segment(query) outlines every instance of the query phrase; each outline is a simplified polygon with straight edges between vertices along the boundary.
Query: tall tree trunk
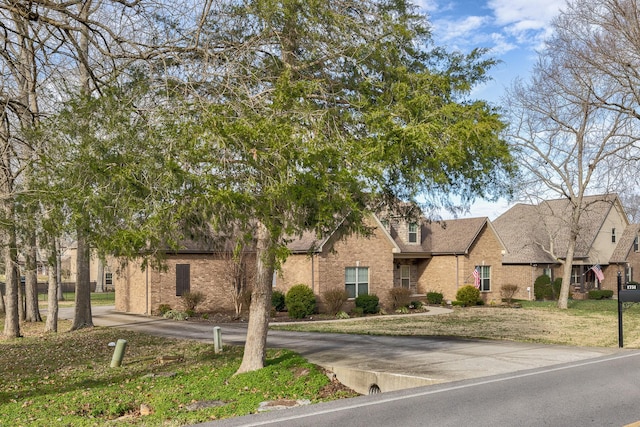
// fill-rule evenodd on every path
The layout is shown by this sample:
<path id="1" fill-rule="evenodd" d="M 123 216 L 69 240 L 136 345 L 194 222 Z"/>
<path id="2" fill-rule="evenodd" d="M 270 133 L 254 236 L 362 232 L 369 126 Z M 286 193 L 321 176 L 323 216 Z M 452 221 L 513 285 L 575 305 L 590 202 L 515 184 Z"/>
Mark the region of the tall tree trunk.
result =
<path id="1" fill-rule="evenodd" d="M 61 253 L 61 246 L 60 241 L 56 238 L 54 245 L 54 249 L 56 256 L 55 260 L 56 270 L 57 294 L 57 301 L 63 301 L 65 300 L 63 291 L 62 286 L 62 276 Z"/>
<path id="2" fill-rule="evenodd" d="M 17 250 L 16 245 L 15 231 L 11 229 L 6 232 L 7 240 L 5 250 L 5 271 L 6 293 L 6 312 L 4 328 L 4 336 L 12 338 L 21 337 L 19 317 L 19 305 L 18 290 L 19 286 Z M 12 212 L 13 201 L 5 201 L 5 213 Z"/>
<path id="3" fill-rule="evenodd" d="M 95 292 L 97 293 L 101 293 L 105 292 L 104 283 L 104 262 L 102 258 L 103 257 L 98 257 L 98 264 L 96 281 L 96 285 Z"/>
<path id="4" fill-rule="evenodd" d="M 35 233 L 31 231 L 29 231 L 27 250 L 25 257 L 25 322 L 41 322 L 42 320 L 39 309 L 37 287 L 37 249 Z"/>
<path id="5" fill-rule="evenodd" d="M 56 238 L 51 237 L 48 242 L 48 286 L 47 301 L 48 313 L 45 326 L 45 332 L 57 332 L 58 328 L 58 313 L 59 309 L 58 302 L 58 291 L 59 287 L 58 276 L 58 262 L 59 258 L 56 248 Z"/>
<path id="6" fill-rule="evenodd" d="M 90 257 L 90 252 L 83 229 L 79 229 L 77 233 L 77 273 L 75 289 L 75 311 L 73 324 L 71 330 L 75 330 L 87 327 L 93 327 L 92 319 L 91 304 L 90 271 L 89 273 Z"/>
<path id="7" fill-rule="evenodd" d="M 260 369 L 264 367 L 266 354 L 266 345 L 271 305 L 272 285 L 275 261 L 275 254 L 273 248 L 273 239 L 266 227 L 260 223 L 257 228 L 256 263 L 256 280 L 252 295 L 246 340 L 242 362 L 236 374 Z"/>

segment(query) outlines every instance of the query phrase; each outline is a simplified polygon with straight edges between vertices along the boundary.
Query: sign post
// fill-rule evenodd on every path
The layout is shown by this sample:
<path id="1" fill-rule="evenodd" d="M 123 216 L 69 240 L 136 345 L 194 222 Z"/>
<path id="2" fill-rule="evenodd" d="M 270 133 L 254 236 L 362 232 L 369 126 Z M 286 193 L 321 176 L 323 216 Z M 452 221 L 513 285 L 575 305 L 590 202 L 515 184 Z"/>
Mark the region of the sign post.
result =
<path id="1" fill-rule="evenodd" d="M 622 309 L 622 301 L 623 297 L 621 292 L 622 288 L 621 272 L 618 270 L 617 277 L 617 281 L 618 303 L 618 340 L 619 348 L 623 348 L 623 330 Z"/>

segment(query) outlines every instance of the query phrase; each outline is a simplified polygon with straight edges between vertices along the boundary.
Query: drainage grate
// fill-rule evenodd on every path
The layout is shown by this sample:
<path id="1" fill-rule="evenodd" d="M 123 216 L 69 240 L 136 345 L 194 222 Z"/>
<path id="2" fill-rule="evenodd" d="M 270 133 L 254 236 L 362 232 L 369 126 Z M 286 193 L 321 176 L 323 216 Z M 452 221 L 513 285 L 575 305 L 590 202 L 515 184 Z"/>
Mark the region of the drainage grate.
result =
<path id="1" fill-rule="evenodd" d="M 377 384 L 373 384 L 369 387 L 369 391 L 368 393 L 369 395 L 382 393 L 381 392 L 381 390 Z"/>

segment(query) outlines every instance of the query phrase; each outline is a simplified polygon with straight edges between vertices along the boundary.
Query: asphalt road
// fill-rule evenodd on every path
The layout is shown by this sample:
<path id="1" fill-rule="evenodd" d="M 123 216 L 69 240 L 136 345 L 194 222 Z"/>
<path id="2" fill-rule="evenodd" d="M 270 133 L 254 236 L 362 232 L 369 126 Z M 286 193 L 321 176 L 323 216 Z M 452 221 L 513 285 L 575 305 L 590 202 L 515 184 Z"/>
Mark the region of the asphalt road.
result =
<path id="1" fill-rule="evenodd" d="M 640 420 L 640 351 L 609 348 L 586 348 L 477 340 L 469 340 L 426 337 L 387 337 L 269 331 L 268 342 L 269 347 L 289 348 L 300 353 L 313 363 L 328 367 L 343 367 L 412 376 L 429 380 L 433 385 L 371 395 L 204 424 L 210 426 L 280 425 L 285 426 L 385 426 L 392 425 L 425 426 L 623 426 Z M 180 322 L 114 312 L 113 307 L 97 307 L 93 309 L 94 325 L 128 329 L 170 337 L 213 342 L 213 325 L 195 322 Z M 243 344 L 246 333 L 246 324 L 221 324 L 224 344 Z M 73 311 L 63 309 L 59 317 L 71 318 Z"/>
<path id="2" fill-rule="evenodd" d="M 249 426 L 325 427 L 346 426 L 360 427 L 385 426 L 419 426 L 458 427 L 463 426 L 486 427 L 517 426 L 523 427 L 554 426 L 625 426 L 640 421 L 640 351 L 625 351 L 617 354 L 586 361 L 508 374 L 366 396 L 211 422 L 198 425 L 214 427 Z"/>

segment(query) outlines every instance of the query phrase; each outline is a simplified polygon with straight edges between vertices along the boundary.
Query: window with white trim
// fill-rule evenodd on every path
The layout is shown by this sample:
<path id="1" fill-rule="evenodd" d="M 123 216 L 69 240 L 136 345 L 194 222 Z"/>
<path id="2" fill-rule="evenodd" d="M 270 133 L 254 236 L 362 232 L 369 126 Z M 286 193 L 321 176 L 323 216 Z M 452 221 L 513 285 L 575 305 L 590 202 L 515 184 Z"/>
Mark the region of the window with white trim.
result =
<path id="1" fill-rule="evenodd" d="M 487 292 L 491 290 L 490 267 L 491 266 L 475 266 L 480 275 L 479 280 L 479 290 L 482 292 Z"/>
<path id="2" fill-rule="evenodd" d="M 360 295 L 368 294 L 368 284 L 369 282 L 368 277 L 369 271 L 368 267 L 345 267 L 345 289 L 349 298 L 355 298 Z"/>
<path id="3" fill-rule="evenodd" d="M 418 237 L 418 228 L 417 223 L 411 223 L 409 224 L 409 228 L 408 241 L 411 243 L 417 243 Z"/>
<path id="4" fill-rule="evenodd" d="M 400 277 L 401 285 L 403 288 L 410 288 L 410 265 L 402 264 L 404 265 L 401 265 L 400 273 Z"/>
<path id="5" fill-rule="evenodd" d="M 632 282 L 633 280 L 633 268 L 629 266 L 625 268 L 625 275 L 626 283 Z"/>

